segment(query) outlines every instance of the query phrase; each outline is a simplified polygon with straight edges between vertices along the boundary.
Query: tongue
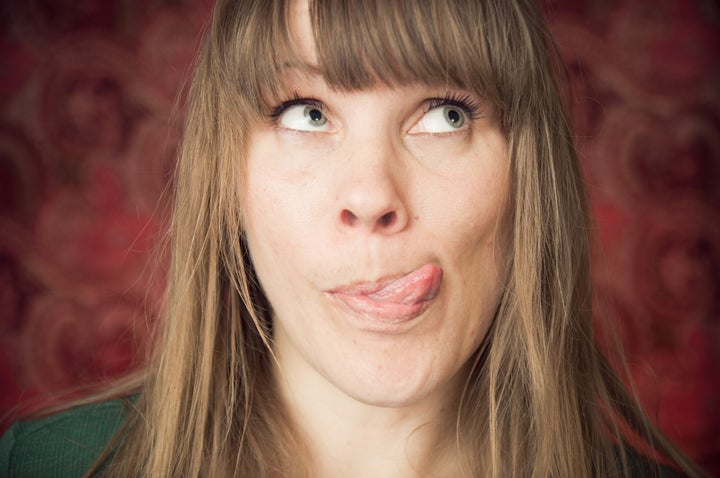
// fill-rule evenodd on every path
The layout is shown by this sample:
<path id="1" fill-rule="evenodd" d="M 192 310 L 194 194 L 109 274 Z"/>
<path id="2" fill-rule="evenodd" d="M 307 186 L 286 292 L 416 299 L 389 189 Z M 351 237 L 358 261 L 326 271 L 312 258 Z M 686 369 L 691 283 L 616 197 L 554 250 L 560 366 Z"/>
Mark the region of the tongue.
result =
<path id="1" fill-rule="evenodd" d="M 393 280 L 384 285 L 381 289 L 367 295 L 368 298 L 378 302 L 406 304 L 410 304 L 434 298 L 438 291 L 442 280 L 442 269 L 436 265 L 428 264 L 406 275 Z"/>

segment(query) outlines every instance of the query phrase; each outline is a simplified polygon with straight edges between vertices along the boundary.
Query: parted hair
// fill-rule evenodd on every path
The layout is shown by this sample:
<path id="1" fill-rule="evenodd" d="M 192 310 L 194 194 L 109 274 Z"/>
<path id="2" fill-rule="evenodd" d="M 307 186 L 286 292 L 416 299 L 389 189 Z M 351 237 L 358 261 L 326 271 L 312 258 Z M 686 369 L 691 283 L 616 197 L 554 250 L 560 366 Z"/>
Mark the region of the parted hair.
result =
<path id="1" fill-rule="evenodd" d="M 654 428 L 599 350 L 593 327 L 588 204 L 558 81 L 562 76 L 561 63 L 539 7 L 531 0 L 310 0 L 310 14 L 318 64 L 307 65 L 300 56 L 293 35 L 290 0 L 217 0 L 187 95 L 184 134 L 174 178 L 174 205 L 169 227 L 171 265 L 158 342 L 150 365 L 116 392 L 140 386 L 141 392 L 130 417 L 96 467 L 108 476 L 261 477 L 310 475 L 312 465 L 273 385 L 272 323 L 268 304 L 256 280 L 243 236 L 244 159 L 250 131 L 257 122 L 266 121 L 270 103 L 283 92 L 279 73 L 289 66 L 320 74 L 331 87 L 345 91 L 418 83 L 464 89 L 480 96 L 497 110 L 508 150 L 511 183 L 506 212 L 510 226 L 508 274 L 499 307 L 486 338 L 474 355 L 447 443 L 460 456 L 460 477 L 543 477 L 629 476 L 626 452 L 634 447 L 674 463 L 692 477 L 703 474 Z"/>

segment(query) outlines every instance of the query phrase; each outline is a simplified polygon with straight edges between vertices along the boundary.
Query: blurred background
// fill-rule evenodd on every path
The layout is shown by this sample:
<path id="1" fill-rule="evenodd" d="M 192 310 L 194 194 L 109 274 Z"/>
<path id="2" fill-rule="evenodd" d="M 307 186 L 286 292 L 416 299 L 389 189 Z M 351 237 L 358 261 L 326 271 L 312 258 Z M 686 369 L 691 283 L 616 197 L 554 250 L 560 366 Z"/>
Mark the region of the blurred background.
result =
<path id="1" fill-rule="evenodd" d="M 9 413 L 19 413 L 67 399 L 66 391 L 119 377 L 141 365 L 151 347 L 157 305 L 163 290 L 162 263 L 154 249 L 162 235 L 167 205 L 161 195 L 171 173 L 180 129 L 175 105 L 181 83 L 186 79 L 213 0 L 0 0 L 0 407 L 0 431 L 7 426 Z M 720 476 L 720 60 L 720 9 L 714 0 L 546 0 L 544 4 L 551 27 L 568 67 L 571 86 L 573 123 L 595 215 L 598 248 L 593 276 L 603 305 L 599 328 L 608 316 L 619 321 L 630 366 L 641 399 L 655 423 L 714 476 Z"/>

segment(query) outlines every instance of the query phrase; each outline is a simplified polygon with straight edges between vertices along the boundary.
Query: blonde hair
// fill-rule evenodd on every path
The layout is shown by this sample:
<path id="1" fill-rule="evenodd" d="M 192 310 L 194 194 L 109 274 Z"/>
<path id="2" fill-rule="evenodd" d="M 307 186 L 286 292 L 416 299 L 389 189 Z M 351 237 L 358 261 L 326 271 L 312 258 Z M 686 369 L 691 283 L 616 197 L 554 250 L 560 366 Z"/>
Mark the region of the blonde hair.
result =
<path id="1" fill-rule="evenodd" d="M 392 86 L 417 82 L 461 88 L 480 94 L 497 109 L 508 145 L 512 174 L 508 213 L 512 229 L 508 279 L 497 315 L 484 343 L 476 353 L 457 414 L 454 439 L 466 476 L 520 477 L 629 475 L 624 451 L 634 439 L 672 461 L 693 477 L 703 473 L 663 438 L 649 422 L 598 351 L 592 327 L 588 211 L 576 155 L 557 85 L 558 55 L 537 6 L 530 0 L 445 1 L 330 0 L 310 2 L 318 65 L 304 65 L 293 43 L 289 0 L 218 0 L 188 95 L 184 138 L 175 178 L 175 204 L 170 229 L 172 257 L 161 337 L 154 360 L 143 376 L 126 387 L 142 383 L 142 393 L 128 422 L 108 449 L 109 476 L 304 476 L 310 473 L 302 447 L 272 387 L 271 324 L 266 300 L 256 281 L 243 238 L 241 186 L 244 154 L 251 125 L 266 118 L 268 99 L 281 94 L 279 72 L 289 65 L 318 71 L 331 86 L 345 91 L 369 88 L 379 83 Z"/>

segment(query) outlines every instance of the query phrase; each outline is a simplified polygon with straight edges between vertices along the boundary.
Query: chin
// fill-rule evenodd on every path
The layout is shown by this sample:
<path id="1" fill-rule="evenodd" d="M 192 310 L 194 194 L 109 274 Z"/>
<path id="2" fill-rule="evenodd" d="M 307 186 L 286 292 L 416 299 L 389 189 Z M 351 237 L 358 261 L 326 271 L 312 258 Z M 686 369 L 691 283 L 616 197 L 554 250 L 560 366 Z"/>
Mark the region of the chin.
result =
<path id="1" fill-rule="evenodd" d="M 370 368 L 345 375 L 343 380 L 335 385 L 344 393 L 359 402 L 373 406 L 391 408 L 400 408 L 414 405 L 435 394 L 451 394 L 455 391 L 451 380 L 439 381 L 434 379 L 429 371 L 423 372 L 417 367 L 405 373 L 385 369 L 371 374 L 367 373 Z"/>
<path id="2" fill-rule="evenodd" d="M 351 390 L 345 392 L 353 399 L 361 403 L 372 406 L 386 408 L 402 408 L 412 406 L 419 402 L 429 394 L 427 393 L 413 393 L 415 392 L 388 390 Z"/>

